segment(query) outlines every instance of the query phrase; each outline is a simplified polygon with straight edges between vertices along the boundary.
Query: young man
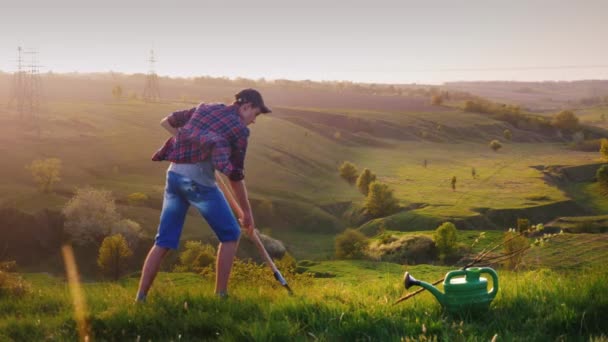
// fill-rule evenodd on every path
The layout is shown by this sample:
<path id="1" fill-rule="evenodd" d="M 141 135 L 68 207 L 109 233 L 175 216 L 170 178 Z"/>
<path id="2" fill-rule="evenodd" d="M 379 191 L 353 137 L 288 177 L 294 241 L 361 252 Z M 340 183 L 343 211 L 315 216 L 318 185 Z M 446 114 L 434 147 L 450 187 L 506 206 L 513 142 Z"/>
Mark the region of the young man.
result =
<path id="1" fill-rule="evenodd" d="M 223 194 L 217 187 L 214 170 L 218 170 L 228 176 L 232 188 L 243 214 L 238 220 L 250 235 L 255 227 L 244 179 L 244 161 L 248 142 L 249 132 L 247 126 L 254 123 L 258 114 L 272 112 L 265 104 L 260 93 L 253 89 L 245 89 L 235 95 L 235 102 L 229 106 L 222 104 L 201 104 L 196 108 L 172 113 L 161 121 L 161 126 L 171 133 L 172 137 L 154 155 L 152 160 L 157 161 L 167 160 L 172 162 L 168 169 L 162 210 L 155 243 L 144 262 L 136 301 L 144 301 L 158 271 L 163 258 L 170 249 L 177 249 L 186 214 L 190 205 L 196 207 L 214 231 L 220 242 L 217 255 L 215 293 L 222 297 L 227 296 L 227 286 L 240 235 L 240 227 Z"/>

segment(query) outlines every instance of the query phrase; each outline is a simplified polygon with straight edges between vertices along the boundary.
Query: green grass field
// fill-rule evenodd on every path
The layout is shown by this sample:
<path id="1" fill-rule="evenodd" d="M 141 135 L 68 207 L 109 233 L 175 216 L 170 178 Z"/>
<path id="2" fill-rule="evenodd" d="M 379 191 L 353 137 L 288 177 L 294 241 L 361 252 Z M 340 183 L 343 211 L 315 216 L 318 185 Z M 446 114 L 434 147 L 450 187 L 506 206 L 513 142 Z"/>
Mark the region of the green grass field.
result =
<path id="1" fill-rule="evenodd" d="M 140 306 L 132 303 L 137 279 L 128 278 L 118 283 L 83 283 L 87 309 L 86 316 L 88 337 L 97 340 L 171 340 L 175 341 L 224 340 L 280 341 L 285 340 L 366 340 L 399 341 L 405 338 L 416 340 L 463 340 L 486 341 L 495 337 L 499 340 L 545 341 L 550 340 L 606 340 L 605 318 L 608 313 L 608 298 L 605 294 L 605 285 L 608 278 L 605 268 L 569 273 L 555 272 L 547 269 L 521 273 L 499 271 L 499 292 L 489 311 L 480 315 L 455 316 L 443 313 L 436 299 L 426 292 L 398 305 L 391 304 L 405 292 L 400 279 L 405 268 L 398 265 L 381 263 L 337 261 L 322 263 L 319 269 L 330 270 L 338 274 L 336 278 L 291 283 L 296 295 L 290 298 L 282 289 L 250 281 L 234 285 L 231 298 L 224 301 L 212 297 L 212 282 L 192 274 L 160 274 L 146 304 Z M 31 293 L 19 299 L 0 297 L 0 340 L 77 340 L 78 336 L 70 294 L 63 280 L 38 274 L 24 276 L 31 284 Z M 406 269 L 419 279 L 430 281 L 443 277 L 447 267 L 411 266 Z"/>

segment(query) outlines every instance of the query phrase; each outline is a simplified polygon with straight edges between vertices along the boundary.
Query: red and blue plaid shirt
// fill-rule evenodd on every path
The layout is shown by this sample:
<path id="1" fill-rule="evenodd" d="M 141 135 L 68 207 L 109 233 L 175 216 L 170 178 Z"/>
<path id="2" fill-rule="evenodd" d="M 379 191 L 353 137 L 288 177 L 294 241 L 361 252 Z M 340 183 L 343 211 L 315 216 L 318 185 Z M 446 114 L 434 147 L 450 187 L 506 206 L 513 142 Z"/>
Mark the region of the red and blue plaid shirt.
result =
<path id="1" fill-rule="evenodd" d="M 221 104 L 201 104 L 197 107 L 172 113 L 167 117 L 169 125 L 178 129 L 178 133 L 173 137 L 169 138 L 164 145 L 153 155 L 152 160 L 157 161 L 167 160 L 177 163 L 197 163 L 211 157 L 214 168 L 227 175 L 232 180 L 236 181 L 244 179 L 244 162 L 250 131 L 242 122 L 238 113 L 238 106 L 234 105 L 228 106 Z"/>

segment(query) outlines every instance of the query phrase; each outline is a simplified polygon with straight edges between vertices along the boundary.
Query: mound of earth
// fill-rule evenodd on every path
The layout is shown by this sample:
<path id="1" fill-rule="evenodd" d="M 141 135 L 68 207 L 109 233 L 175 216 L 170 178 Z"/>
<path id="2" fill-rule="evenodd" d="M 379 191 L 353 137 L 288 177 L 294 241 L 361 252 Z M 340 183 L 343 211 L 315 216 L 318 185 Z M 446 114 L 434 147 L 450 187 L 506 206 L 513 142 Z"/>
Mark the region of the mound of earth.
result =
<path id="1" fill-rule="evenodd" d="M 386 236 L 377 241 L 372 242 L 369 247 L 369 251 L 370 255 L 382 261 L 411 265 L 425 263 L 432 263 L 437 257 L 437 250 L 434 242 L 430 237 L 422 235 L 409 235 L 400 237 L 392 236 Z"/>

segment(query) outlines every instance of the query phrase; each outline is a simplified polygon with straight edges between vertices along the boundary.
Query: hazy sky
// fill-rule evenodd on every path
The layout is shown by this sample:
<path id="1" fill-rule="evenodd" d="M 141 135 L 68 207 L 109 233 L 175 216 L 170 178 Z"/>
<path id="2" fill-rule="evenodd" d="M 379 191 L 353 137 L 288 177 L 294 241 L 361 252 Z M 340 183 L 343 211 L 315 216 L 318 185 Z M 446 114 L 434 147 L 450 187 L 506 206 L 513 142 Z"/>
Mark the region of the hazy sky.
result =
<path id="1" fill-rule="evenodd" d="M 17 46 L 36 49 L 43 71 L 66 72 L 116 71 L 128 73 L 148 72 L 149 50 L 153 48 L 157 56 L 156 70 L 160 75 L 181 76 L 203 75 L 274 79 L 278 78 L 399 83 L 435 83 L 458 80 L 551 80 L 608 79 L 608 0 L 560 1 L 519 0 L 371 1 L 342 0 L 328 1 L 167 1 L 113 1 L 50 1 L 0 0 L 0 70 L 11 72 L 16 68 Z"/>

